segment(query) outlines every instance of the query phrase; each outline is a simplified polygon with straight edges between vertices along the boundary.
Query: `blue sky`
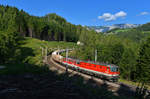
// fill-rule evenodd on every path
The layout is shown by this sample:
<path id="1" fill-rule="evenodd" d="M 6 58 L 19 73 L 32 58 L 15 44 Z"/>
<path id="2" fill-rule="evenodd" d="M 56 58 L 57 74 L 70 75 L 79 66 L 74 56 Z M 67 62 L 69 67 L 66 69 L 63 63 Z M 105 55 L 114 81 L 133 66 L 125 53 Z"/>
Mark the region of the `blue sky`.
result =
<path id="1" fill-rule="evenodd" d="M 63 17 L 68 21 L 74 24 L 89 25 L 107 25 L 123 23 L 138 24 L 143 24 L 149 22 L 150 22 L 150 0 L 0 0 L 0 4 L 14 6 L 20 9 L 22 9 L 32 15 L 39 16 L 43 16 L 49 13 L 55 13 Z"/>

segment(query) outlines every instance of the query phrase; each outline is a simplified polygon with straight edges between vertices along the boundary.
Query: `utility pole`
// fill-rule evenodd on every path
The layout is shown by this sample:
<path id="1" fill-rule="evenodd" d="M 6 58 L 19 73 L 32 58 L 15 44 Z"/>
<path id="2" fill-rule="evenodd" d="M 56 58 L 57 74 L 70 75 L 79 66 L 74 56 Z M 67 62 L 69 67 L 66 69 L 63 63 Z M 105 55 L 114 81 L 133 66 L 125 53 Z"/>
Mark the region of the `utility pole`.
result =
<path id="1" fill-rule="evenodd" d="M 44 49 L 43 47 L 40 47 L 41 51 L 41 57 L 44 63 L 45 60 Z M 44 57 L 44 61 L 43 59 Z"/>
<path id="2" fill-rule="evenodd" d="M 66 49 L 66 60 L 67 62 L 68 54 L 68 49 Z"/>
<path id="3" fill-rule="evenodd" d="M 43 51 L 44 51 L 42 46 L 42 58 L 43 56 Z"/>
<path id="4" fill-rule="evenodd" d="M 45 59 L 46 61 L 44 62 L 47 62 L 47 48 L 46 46 L 45 53 Z"/>
<path id="5" fill-rule="evenodd" d="M 67 63 L 68 57 L 68 49 L 66 49 L 66 61 Z M 66 72 L 67 74 L 68 72 L 68 67 L 66 63 Z"/>
<path id="6" fill-rule="evenodd" d="M 57 49 L 60 50 L 59 45 Z M 59 52 L 58 50 L 58 54 L 59 56 Z"/>
<path id="7" fill-rule="evenodd" d="M 41 54 L 43 58 L 43 47 L 40 47 L 41 51 Z"/>
<path id="8" fill-rule="evenodd" d="M 95 63 L 97 60 L 97 48 L 95 51 Z"/>

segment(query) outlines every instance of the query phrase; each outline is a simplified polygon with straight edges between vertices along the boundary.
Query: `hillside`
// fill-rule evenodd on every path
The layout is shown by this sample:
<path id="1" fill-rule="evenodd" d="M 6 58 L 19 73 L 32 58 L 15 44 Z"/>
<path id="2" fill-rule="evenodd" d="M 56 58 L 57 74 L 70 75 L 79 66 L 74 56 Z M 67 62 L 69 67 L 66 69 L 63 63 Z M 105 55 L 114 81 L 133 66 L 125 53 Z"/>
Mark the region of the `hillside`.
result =
<path id="1" fill-rule="evenodd" d="M 68 22 L 63 18 L 54 13 L 51 13 L 41 17 L 35 16 L 30 15 L 22 10 L 18 10 L 17 8 L 8 6 L 4 6 L 0 5 L 0 30 L 3 31 L 10 30 L 16 32 L 20 33 L 18 34 L 24 37 L 30 37 L 37 38 L 42 40 L 53 41 L 68 41 L 75 42 L 79 39 L 79 35 L 80 35 L 83 28 L 83 27 L 79 25 L 77 26 L 72 24 Z"/>
<path id="2" fill-rule="evenodd" d="M 113 29 L 109 31 L 108 30 L 106 34 L 111 34 L 116 35 L 120 38 L 124 38 L 132 40 L 136 42 L 139 42 L 146 39 L 150 36 L 150 27 L 149 29 L 150 24 L 149 23 L 145 24 L 144 24 L 136 28 L 126 29 L 118 29 L 120 28 Z"/>
<path id="3" fill-rule="evenodd" d="M 46 46 L 52 49 L 48 51 L 50 52 L 59 46 L 61 48 L 71 48 L 77 45 L 75 43 L 63 42 L 49 42 L 31 38 L 24 38 L 24 41 L 23 39 L 19 42 L 20 44 L 20 49 L 18 49 L 17 60 L 18 62 L 6 64 L 0 64 L 0 66 L 5 66 L 5 68 L 4 69 L 0 69 L 0 80 L 1 78 L 0 85 L 0 93 L 0 97 L 4 99 L 10 99 L 11 96 L 14 99 L 20 99 L 18 98 L 27 99 L 25 98 L 32 99 L 40 99 L 44 97 L 57 99 L 64 98 L 81 99 L 85 98 L 88 99 L 94 98 L 97 99 L 105 97 L 105 99 L 113 99 L 111 98 L 118 99 L 125 99 L 125 96 L 121 94 L 120 95 L 119 97 L 115 95 L 110 91 L 102 85 L 103 86 L 97 86 L 99 85 L 93 86 L 93 84 L 97 82 L 95 82 L 91 80 L 87 80 L 85 81 L 82 77 L 78 75 L 74 75 L 70 76 L 70 75 L 64 73 L 60 74 L 56 71 L 51 70 L 48 68 L 52 67 L 50 64 L 50 66 L 42 64 L 42 60 L 45 58 L 42 56 L 40 47 L 44 47 Z M 21 53 L 18 52 L 23 52 Z"/>
<path id="4" fill-rule="evenodd" d="M 11 55 L 8 51 L 8 54 L 10 54 L 10 56 L 4 56 L 8 59 L 7 60 L 0 63 L 0 65 L 14 64 L 10 69 L 8 67 L 8 70 L 0 70 L 0 74 L 6 74 L 10 72 L 11 73 L 18 73 L 22 71 L 24 71 L 24 65 L 26 64 L 40 66 L 40 67 L 44 65 L 43 59 L 44 60 L 46 55 L 45 51 L 47 47 L 47 54 L 48 54 L 55 50 L 59 48 L 65 49 L 66 48 L 72 48 L 76 46 L 76 43 L 68 42 L 60 42 L 52 41 L 50 42 L 37 39 L 28 37 L 24 37 L 26 38 L 21 38 L 17 44 L 18 44 L 18 45 L 15 50 L 13 50 L 15 52 L 11 52 Z M 19 68 L 19 65 L 16 65 L 15 67 L 15 63 L 16 64 L 22 64 Z M 4 57 L 0 54 L 1 55 L 1 59 L 2 61 Z M 25 68 L 25 69 L 29 69 L 30 72 L 30 68 Z M 17 71 L 14 70 L 17 69 Z M 23 69 L 22 66 L 22 65 L 23 65 Z M 13 49 L 9 49 L 11 50 Z M 3 54 L 5 54 L 4 52 Z M 32 72 L 32 69 L 31 70 Z"/>
<path id="5" fill-rule="evenodd" d="M 150 67 L 149 69 L 150 63 L 149 64 L 150 54 L 150 24 L 148 23 L 143 25 L 136 28 L 132 28 L 137 25 L 126 25 L 120 24 L 108 28 L 113 29 L 105 33 L 99 33 L 95 32 L 92 28 L 83 27 L 79 25 L 74 25 L 68 22 L 63 18 L 54 13 L 48 14 L 42 17 L 30 15 L 22 10 L 18 10 L 18 9 L 14 7 L 0 5 L 0 10 L 0 75 L 0 86 L 0 97 L 3 96 L 7 98 L 13 96 L 16 98 L 24 96 L 25 98 L 27 97 L 36 98 L 44 96 L 47 97 L 66 98 L 70 97 L 77 98 L 95 99 L 109 99 L 116 98 L 121 99 L 127 96 L 120 93 L 121 87 L 118 91 L 117 95 L 108 90 L 107 86 L 104 83 L 104 88 L 98 85 L 92 80 L 93 75 L 90 80 L 86 81 L 81 77 L 77 75 L 71 76 L 67 74 L 62 74 L 57 73 L 57 68 L 55 72 L 48 69 L 53 66 L 53 64 L 47 65 L 46 60 L 46 56 L 50 54 L 53 50 L 67 48 L 71 48 L 76 47 L 72 53 L 69 53 L 69 56 L 74 57 L 78 59 L 94 61 L 97 53 L 97 62 L 113 64 L 119 67 L 121 81 L 132 82 L 136 85 L 138 84 L 139 91 L 141 91 L 134 95 L 142 97 L 139 99 L 142 99 L 145 89 L 147 89 L 150 84 Z M 77 46 L 76 43 L 78 41 L 82 42 L 82 46 Z M 107 29 L 107 27 L 96 27 L 96 29 L 100 28 Z M 61 92 L 58 94 L 58 90 Z"/>
<path id="6" fill-rule="evenodd" d="M 41 67 L 45 65 L 43 62 L 44 59 L 46 55 L 45 50 L 46 50 L 45 48 L 47 47 L 47 53 L 50 53 L 55 50 L 59 48 L 58 47 L 63 49 L 64 48 L 72 48 L 76 46 L 76 43 L 66 42 L 57 42 L 53 41 L 51 42 L 38 40 L 38 39 L 28 37 L 26 38 L 25 38 L 20 41 L 19 40 L 19 45 L 15 52 L 15 56 L 10 56 L 14 58 L 12 59 L 8 63 L 2 64 L 4 63 L 0 63 L 0 65 L 4 65 L 5 66 L 6 64 L 6 68 L 1 70 L 0 69 L 0 74 L 17 74 L 32 73 L 33 69 L 39 67 Z M 24 67 L 26 64 L 35 66 L 35 68 L 34 66 L 32 70 L 32 68 Z M 37 73 L 41 72 L 43 71 L 39 69 L 38 71 L 37 69 Z M 42 53 L 42 49 L 43 47 L 43 51 Z M 42 54 L 43 52 L 43 56 Z M 12 63 L 12 67 L 11 65 Z"/>
<path id="7" fill-rule="evenodd" d="M 26 59 L 23 60 L 23 62 L 25 62 L 36 65 L 41 65 L 43 64 L 42 59 L 43 61 L 45 55 L 44 51 L 42 56 L 42 48 L 46 50 L 46 46 L 47 48 L 47 53 L 50 53 L 55 50 L 59 48 L 61 49 L 65 48 L 69 47 L 67 48 L 72 48 L 76 46 L 76 43 L 66 42 L 62 42 L 64 41 L 60 42 L 52 41 L 50 42 L 42 40 L 43 41 L 33 38 L 27 37 L 26 39 L 25 37 L 23 41 L 22 39 L 19 43 L 21 44 L 20 47 L 23 48 L 23 52 L 24 50 L 23 54 L 27 56 Z M 24 48 L 28 48 L 29 49 L 24 49 Z M 18 60 L 20 59 L 18 58 L 17 58 Z M 32 50 L 27 50 L 30 49 Z M 31 51 L 33 52 L 30 52 Z M 32 55 L 34 56 L 31 56 Z"/>

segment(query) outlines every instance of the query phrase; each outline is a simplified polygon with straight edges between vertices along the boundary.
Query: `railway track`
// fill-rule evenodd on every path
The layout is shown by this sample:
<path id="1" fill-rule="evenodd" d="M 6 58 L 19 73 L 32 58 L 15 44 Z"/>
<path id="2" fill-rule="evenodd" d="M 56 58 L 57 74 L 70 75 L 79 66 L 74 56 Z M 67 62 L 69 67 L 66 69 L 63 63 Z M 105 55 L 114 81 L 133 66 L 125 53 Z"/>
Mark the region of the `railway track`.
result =
<path id="1" fill-rule="evenodd" d="M 79 75 L 82 76 L 85 80 L 86 81 L 91 79 L 95 81 L 97 85 L 105 85 L 103 84 L 107 85 L 108 90 L 111 91 L 116 95 L 123 94 L 129 96 L 133 96 L 135 94 L 136 88 L 137 87 L 127 85 L 123 83 L 118 83 L 120 82 L 115 83 L 100 79 L 101 78 L 94 77 L 90 75 L 84 74 L 80 72 L 69 69 L 67 70 L 69 74 L 69 76 L 75 75 Z M 58 73 L 65 73 L 66 71 L 66 67 L 61 65 L 61 64 L 58 63 L 53 60 L 51 56 L 48 56 L 48 61 L 49 67 L 51 70 L 55 70 L 56 72 L 56 69 Z"/>

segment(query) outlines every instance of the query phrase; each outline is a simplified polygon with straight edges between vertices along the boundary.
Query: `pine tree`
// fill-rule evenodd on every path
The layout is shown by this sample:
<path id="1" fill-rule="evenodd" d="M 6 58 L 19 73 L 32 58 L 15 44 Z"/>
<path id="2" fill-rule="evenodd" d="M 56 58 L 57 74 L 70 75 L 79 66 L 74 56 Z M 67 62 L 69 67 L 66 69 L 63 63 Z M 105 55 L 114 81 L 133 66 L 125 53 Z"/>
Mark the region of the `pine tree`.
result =
<path id="1" fill-rule="evenodd" d="M 124 46 L 121 44 L 116 44 L 112 47 L 111 51 L 111 55 L 112 59 L 111 58 L 111 63 L 115 64 L 119 64 L 120 61 L 122 57 L 122 55 L 124 51 Z"/>
<path id="2" fill-rule="evenodd" d="M 144 45 L 143 43 L 140 49 L 138 62 L 136 72 L 137 72 L 138 80 L 140 80 L 142 82 L 148 83 L 150 80 L 150 39 L 149 37 L 146 41 L 145 43 L 144 41 Z"/>
<path id="3" fill-rule="evenodd" d="M 131 74 L 135 69 L 136 59 L 135 52 L 134 54 L 133 50 L 129 49 L 126 49 L 123 54 L 122 58 L 119 65 L 121 74 L 122 77 L 128 80 L 130 80 L 131 76 Z"/>

